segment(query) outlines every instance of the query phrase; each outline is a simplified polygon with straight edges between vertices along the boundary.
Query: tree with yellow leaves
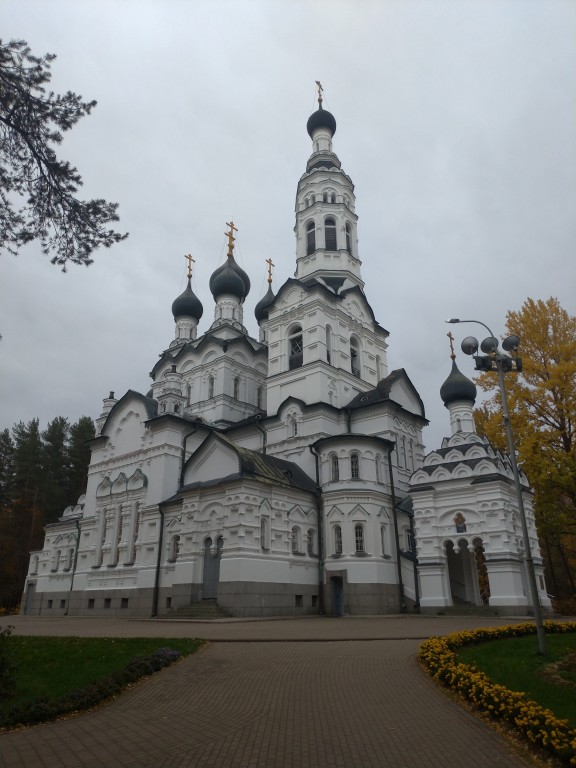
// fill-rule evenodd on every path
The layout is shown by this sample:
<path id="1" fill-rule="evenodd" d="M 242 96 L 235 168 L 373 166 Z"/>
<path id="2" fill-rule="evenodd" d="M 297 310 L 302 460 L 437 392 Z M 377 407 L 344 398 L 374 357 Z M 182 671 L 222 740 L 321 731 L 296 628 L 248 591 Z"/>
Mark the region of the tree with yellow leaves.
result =
<path id="1" fill-rule="evenodd" d="M 520 463 L 535 491 L 535 512 L 552 590 L 557 598 L 575 598 L 576 592 L 576 318 L 563 309 L 557 299 L 535 300 L 528 298 L 519 311 L 508 311 L 506 325 L 507 335 L 518 335 L 521 340 L 520 353 L 523 363 L 523 373 L 505 373 L 510 416 Z M 484 391 L 496 391 L 491 399 L 475 412 L 476 427 L 480 434 L 485 434 L 496 447 L 507 450 L 507 445 L 496 373 L 487 372 L 478 376 L 477 383 Z"/>

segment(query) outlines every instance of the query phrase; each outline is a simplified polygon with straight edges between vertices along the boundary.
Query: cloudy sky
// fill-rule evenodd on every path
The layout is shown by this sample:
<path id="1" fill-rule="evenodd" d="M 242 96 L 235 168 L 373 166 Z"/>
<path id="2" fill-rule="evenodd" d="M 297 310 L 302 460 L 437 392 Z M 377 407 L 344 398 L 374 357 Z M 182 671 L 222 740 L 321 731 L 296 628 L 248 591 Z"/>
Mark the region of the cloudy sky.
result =
<path id="1" fill-rule="evenodd" d="M 253 281 L 244 319 L 253 336 L 258 334 L 252 308 L 266 290 L 266 257 L 275 260 L 274 289 L 295 272 L 294 205 L 296 186 L 312 148 L 304 125 L 314 106 L 314 80 L 322 80 L 326 106 L 338 120 L 334 148 L 356 186 L 359 244 L 367 295 L 381 324 L 389 331 L 389 369 L 404 367 L 422 396 L 431 425 L 424 436 L 430 450 L 449 432 L 448 417 L 437 393 L 450 368 L 447 334 L 451 327 L 458 341 L 470 333 L 483 337 L 481 327 L 444 325 L 447 316 L 482 319 L 500 336 L 508 309 L 519 309 L 526 298 L 557 297 L 568 312 L 576 312 L 576 5 L 570 0 L 3 0 L 0 12 L 3 39 L 26 39 L 35 54 L 56 53 L 52 85 L 56 92 L 72 90 L 98 102 L 97 108 L 67 135 L 59 154 L 77 165 L 84 179 L 83 196 L 119 202 L 120 230 L 131 232 L 127 241 L 96 253 L 92 267 L 71 266 L 65 275 L 32 245 L 18 257 L 0 255 L 0 428 L 39 416 L 43 425 L 56 415 L 97 417 L 107 391 L 149 390 L 149 371 L 173 337 L 171 302 L 185 288 L 185 253 L 196 257 L 194 288 L 206 308 L 199 331 L 204 332 L 214 317 L 208 278 L 225 257 L 225 222 L 233 218 L 238 228 L 236 257 Z M 472 360 L 459 356 L 460 369 L 472 376 Z"/>

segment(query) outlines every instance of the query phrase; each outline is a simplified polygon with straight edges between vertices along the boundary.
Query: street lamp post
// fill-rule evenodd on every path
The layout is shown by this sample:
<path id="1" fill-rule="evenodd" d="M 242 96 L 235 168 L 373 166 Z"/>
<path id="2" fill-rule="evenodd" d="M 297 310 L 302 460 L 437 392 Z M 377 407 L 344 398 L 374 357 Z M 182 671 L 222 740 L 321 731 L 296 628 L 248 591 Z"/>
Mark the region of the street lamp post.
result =
<path id="1" fill-rule="evenodd" d="M 483 356 L 476 355 L 478 348 L 478 341 L 473 337 L 468 337 L 463 340 L 461 347 L 464 354 L 475 355 L 476 370 L 488 371 L 496 369 L 498 376 L 498 380 L 502 403 L 503 418 L 507 435 L 511 463 L 523 535 L 526 563 L 538 640 L 539 651 L 540 655 L 546 655 L 546 644 L 542 613 L 530 543 L 520 478 L 516 458 L 516 449 L 509 414 L 504 377 L 504 370 L 522 371 L 522 361 L 517 355 L 520 339 L 516 336 L 511 336 L 504 340 L 502 346 L 506 352 L 512 352 L 512 356 L 503 354 L 498 349 L 498 340 L 487 325 L 477 320 L 461 320 L 457 318 L 451 318 L 445 322 L 452 323 L 473 323 L 481 325 L 489 332 L 490 336 L 481 343 L 480 348 L 487 355 Z"/>

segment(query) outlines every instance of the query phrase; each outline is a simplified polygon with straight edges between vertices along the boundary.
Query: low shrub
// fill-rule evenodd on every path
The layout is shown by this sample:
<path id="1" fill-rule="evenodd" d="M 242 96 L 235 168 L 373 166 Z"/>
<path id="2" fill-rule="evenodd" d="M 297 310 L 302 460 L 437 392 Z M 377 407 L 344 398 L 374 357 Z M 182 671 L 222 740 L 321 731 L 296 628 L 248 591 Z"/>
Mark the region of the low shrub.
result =
<path id="1" fill-rule="evenodd" d="M 168 648 L 161 648 L 150 655 L 135 658 L 122 670 L 80 690 L 74 691 L 59 699 L 52 701 L 44 697 L 35 699 L 26 703 L 9 707 L 4 714 L 0 714 L 0 727 L 9 728 L 19 725 L 29 725 L 44 722 L 66 714 L 90 708 L 121 692 L 124 688 L 142 678 L 170 665 L 183 655 L 178 651 Z"/>
<path id="2" fill-rule="evenodd" d="M 491 716 L 510 725 L 531 744 L 554 756 L 567 765 L 576 766 L 576 730 L 570 727 L 568 721 L 559 719 L 550 711 L 527 699 L 524 693 L 512 691 L 501 685 L 492 682 L 488 677 L 473 666 L 458 662 L 454 650 L 463 646 L 501 638 L 516 637 L 537 633 L 535 624 L 523 624 L 459 632 L 443 637 L 431 637 L 420 646 L 419 658 L 424 667 L 435 680 L 457 693 Z M 547 633 L 576 632 L 576 622 L 559 623 L 547 621 L 543 623 Z"/>

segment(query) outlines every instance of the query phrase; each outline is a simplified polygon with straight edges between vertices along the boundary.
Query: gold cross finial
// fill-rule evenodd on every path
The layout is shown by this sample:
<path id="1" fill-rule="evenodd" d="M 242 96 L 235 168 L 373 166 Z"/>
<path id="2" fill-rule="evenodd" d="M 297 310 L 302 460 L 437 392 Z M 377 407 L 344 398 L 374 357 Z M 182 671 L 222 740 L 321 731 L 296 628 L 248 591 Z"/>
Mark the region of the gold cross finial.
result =
<path id="1" fill-rule="evenodd" d="M 231 257 L 233 253 L 234 244 L 235 238 L 233 234 L 235 230 L 237 233 L 238 229 L 234 225 L 233 219 L 225 224 L 230 228 L 230 231 L 225 233 L 228 238 L 228 256 Z"/>
<path id="2" fill-rule="evenodd" d="M 454 338 L 452 333 L 451 331 L 447 333 L 448 338 L 449 336 L 450 344 L 451 354 L 451 358 L 453 361 L 457 358 L 454 352 L 454 348 L 453 344 Z"/>
<path id="3" fill-rule="evenodd" d="M 268 282 L 270 286 L 272 282 L 272 267 L 274 267 L 275 266 L 271 258 L 269 258 L 265 260 L 268 265 Z"/>
<path id="4" fill-rule="evenodd" d="M 323 95 L 323 88 L 320 81 L 316 80 L 316 84 L 318 93 L 317 96 L 320 110 L 322 107 Z"/>
<path id="5" fill-rule="evenodd" d="M 192 264 L 195 263 L 195 260 L 190 253 L 189 255 L 185 255 L 185 258 L 188 262 L 188 270 L 187 277 L 190 279 L 192 276 Z"/>

